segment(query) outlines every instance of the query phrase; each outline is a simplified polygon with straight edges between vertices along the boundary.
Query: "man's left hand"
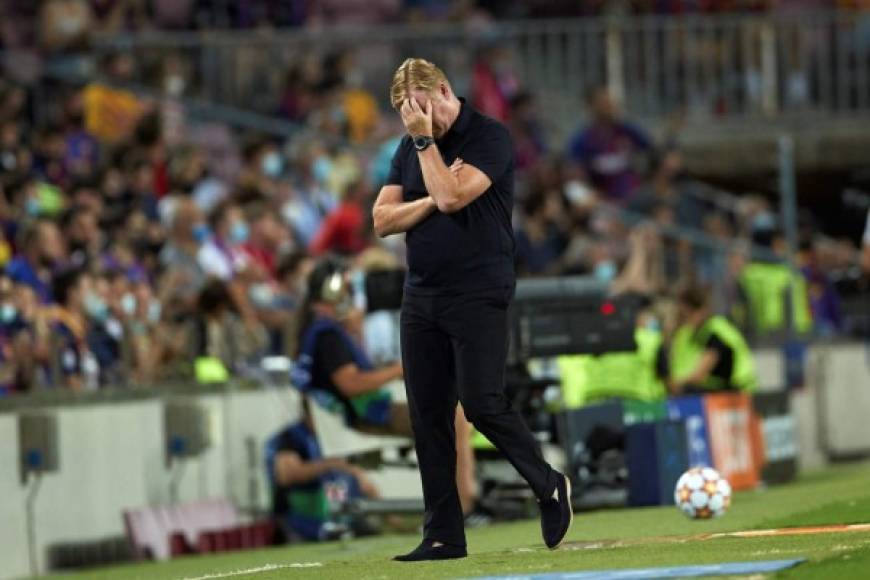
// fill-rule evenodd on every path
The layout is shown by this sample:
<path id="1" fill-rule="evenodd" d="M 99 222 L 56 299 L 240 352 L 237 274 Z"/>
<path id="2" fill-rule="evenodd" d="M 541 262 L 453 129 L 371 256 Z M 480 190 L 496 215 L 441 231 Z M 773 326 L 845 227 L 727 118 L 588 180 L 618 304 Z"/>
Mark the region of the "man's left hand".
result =
<path id="1" fill-rule="evenodd" d="M 420 136 L 432 136 L 432 104 L 430 100 L 426 101 L 425 108 L 421 108 L 415 99 L 406 99 L 401 106 L 400 113 L 403 122 L 409 134 L 415 137 Z"/>

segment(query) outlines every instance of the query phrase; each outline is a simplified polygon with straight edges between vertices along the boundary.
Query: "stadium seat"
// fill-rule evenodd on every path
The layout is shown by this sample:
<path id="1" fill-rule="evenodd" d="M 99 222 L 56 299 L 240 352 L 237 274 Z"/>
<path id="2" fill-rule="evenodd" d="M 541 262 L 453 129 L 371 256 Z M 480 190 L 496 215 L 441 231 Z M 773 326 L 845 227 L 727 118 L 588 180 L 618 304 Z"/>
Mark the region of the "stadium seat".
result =
<path id="1" fill-rule="evenodd" d="M 274 524 L 269 519 L 248 524 L 244 523 L 235 507 L 226 499 L 215 499 L 168 506 L 157 506 L 126 510 L 123 515 L 127 536 L 136 558 L 140 560 L 164 560 L 183 555 L 255 548 L 270 545 L 274 534 Z"/>
<path id="2" fill-rule="evenodd" d="M 322 452 L 325 457 L 346 457 L 389 448 L 407 447 L 412 444 L 408 438 L 395 436 L 370 435 L 348 427 L 343 416 L 325 409 L 311 399 L 309 407 L 311 411 L 314 430 Z"/>

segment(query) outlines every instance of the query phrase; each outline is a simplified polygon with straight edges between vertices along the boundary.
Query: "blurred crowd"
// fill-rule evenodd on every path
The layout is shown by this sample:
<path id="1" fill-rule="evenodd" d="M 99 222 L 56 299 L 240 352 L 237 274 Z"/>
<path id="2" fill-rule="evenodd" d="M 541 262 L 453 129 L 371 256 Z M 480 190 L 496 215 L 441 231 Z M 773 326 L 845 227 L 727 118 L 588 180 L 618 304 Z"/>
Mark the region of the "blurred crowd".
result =
<path id="1" fill-rule="evenodd" d="M 869 8 L 866 0 L 517 0 L 243 0 L 219 3 L 208 0 L 47 0 L 40 2 L 25 0 L 7 0 L 0 11 L 3 23 L 2 45 L 8 48 L 36 42 L 47 50 L 68 50 L 84 46 L 92 33 L 116 34 L 124 31 L 171 30 L 282 28 L 348 24 L 363 25 L 411 22 L 465 22 L 490 19 L 594 16 L 604 14 L 677 14 L 769 11 L 787 13 L 835 8 L 854 10 Z"/>
<path id="2" fill-rule="evenodd" d="M 35 93 L 5 82 L 0 87 L 0 267 L 0 388 L 11 393 L 46 387 L 93 388 L 116 383 L 141 384 L 193 377 L 195 361 L 203 357 L 221 361 L 228 373 L 238 373 L 266 356 L 292 353 L 293 316 L 315 256 L 337 254 L 351 257 L 359 270 L 401 264 L 402 240 L 378 240 L 371 231 L 370 209 L 398 139 L 385 113 L 385 137 L 378 153 L 365 157 L 349 146 L 327 145 L 328 140 L 298 138 L 288 144 L 258 135 L 222 134 L 228 152 L 216 156 L 214 134 L 198 140 L 173 138 L 171 107 L 145 103 L 128 135 L 106 141 L 90 128 L 89 90 L 55 85 L 37 123 Z M 752 243 L 783 257 L 785 247 L 773 208 L 764 197 L 714 195 L 684 174 L 679 147 L 667 143 L 656 146 L 642 128 L 624 119 L 616 102 L 603 87 L 587 94 L 589 115 L 564 150 L 546 141 L 539 127 L 534 98 L 517 84 L 489 83 L 484 75 L 476 75 L 472 91 L 473 104 L 508 123 L 516 139 L 519 187 L 515 218 L 518 272 L 523 276 L 590 274 L 613 284 L 615 291 L 657 296 L 682 281 L 716 285 L 723 293 L 720 310 L 736 299 L 736 281 Z M 808 221 L 802 224 L 799 260 L 809 284 L 816 327 L 832 334 L 843 328 L 836 282 L 860 272 L 859 248 L 851 241 L 826 238 Z M 694 245 L 670 234 L 683 228 L 722 242 L 724 250 Z"/>
<path id="3" fill-rule="evenodd" d="M 161 58 L 157 72 L 164 97 L 149 101 L 122 90 L 45 81 L 27 84 L 0 76 L 0 392 L 19 392 L 46 387 L 93 388 L 116 383 L 141 384 L 193 377 L 200 358 L 219 360 L 228 373 L 240 373 L 266 356 L 293 353 L 293 318 L 307 274 L 317 256 L 336 254 L 352 257 L 358 271 L 402 265 L 401 239 L 378 240 L 371 231 L 370 206 L 385 178 L 402 130 L 396 113 L 384 109 L 362 81 L 354 53 L 339 51 L 295 60 L 273 111 L 304 129 L 290 139 L 233 131 L 215 123 L 195 124 L 177 100 L 191 78 L 183 60 Z M 565 144 L 553 141 L 535 96 L 513 70 L 509 52 L 496 44 L 481 48 L 467 78 L 454 88 L 479 110 L 508 124 L 515 141 L 518 183 L 515 216 L 517 270 L 522 277 L 587 273 L 612 284 L 615 291 L 658 297 L 682 282 L 713 287 L 716 310 L 730 313 L 740 301 L 739 275 L 749 260 L 781 260 L 788 252 L 776 208 L 762 195 L 735 196 L 711 189 L 686 174 L 677 135 L 657 144 L 644 128 L 625 117 L 616 99 L 602 86 L 577 96 L 588 111 Z M 43 3 L 39 31 L 14 26 L 15 19 L 3 19 L 2 46 L 38 41 L 46 51 L 74 49 L 76 32 L 205 26 L 199 19 L 207 3 L 57 0 Z M 812 215 L 802 211 L 796 259 L 806 280 L 816 333 L 828 335 L 845 331 L 841 294 L 867 284 L 870 267 L 870 237 L 865 236 L 864 256 L 855 240 L 828 238 Z M 294 24 L 308 23 L 314 13 L 347 16 L 355 8 L 380 21 L 472 9 L 500 15 L 499 9 L 528 3 L 447 2 L 250 2 L 235 2 L 231 26 L 255 26 L 259 17 L 281 26 L 273 10 L 291 10 Z M 654 10 L 745 8 L 753 2 L 547 2 L 549 9 L 563 5 Z M 144 63 L 118 52 L 100 62 L 106 77 L 122 87 Z M 33 2 L 5 2 L 8 15 L 35 11 Z M 66 40 L 52 41 L 52 22 Z"/>

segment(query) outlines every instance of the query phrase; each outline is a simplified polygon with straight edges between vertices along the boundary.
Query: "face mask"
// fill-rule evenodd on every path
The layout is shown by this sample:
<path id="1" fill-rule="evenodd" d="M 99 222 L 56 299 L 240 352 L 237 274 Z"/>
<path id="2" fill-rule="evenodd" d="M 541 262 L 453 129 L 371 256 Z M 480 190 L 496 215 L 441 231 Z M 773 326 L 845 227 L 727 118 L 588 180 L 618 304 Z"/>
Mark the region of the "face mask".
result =
<path id="1" fill-rule="evenodd" d="M 274 151 L 269 153 L 262 159 L 261 166 L 261 171 L 270 178 L 276 178 L 280 176 L 283 170 L 283 160 L 280 154 Z"/>
<path id="2" fill-rule="evenodd" d="M 660 323 L 658 319 L 651 316 L 645 323 L 645 328 L 650 331 L 657 333 L 661 331 L 661 327 Z"/>
<path id="3" fill-rule="evenodd" d="M 249 229 L 247 223 L 243 221 L 237 221 L 232 224 L 230 231 L 230 236 L 231 242 L 237 245 L 243 244 L 248 240 L 249 234 Z"/>
<path id="4" fill-rule="evenodd" d="M 322 184 L 326 182 L 332 170 L 332 162 L 327 156 L 320 156 L 312 163 L 312 173 L 315 180 Z"/>
<path id="5" fill-rule="evenodd" d="M 616 266 L 611 260 L 607 260 L 598 263 L 595 267 L 594 276 L 599 280 L 605 282 L 611 281 L 616 276 Z"/>
<path id="6" fill-rule="evenodd" d="M 752 221 L 752 229 L 761 231 L 768 230 L 773 230 L 776 226 L 776 217 L 770 212 L 766 211 L 755 216 Z"/>
<path id="7" fill-rule="evenodd" d="M 25 211 L 28 216 L 32 217 L 36 217 L 40 214 L 41 208 L 40 203 L 38 199 L 33 197 L 28 197 L 25 203 Z"/>
<path id="8" fill-rule="evenodd" d="M 200 244 L 204 243 L 209 238 L 210 234 L 210 229 L 208 225 L 204 223 L 198 223 L 192 227 L 192 235 L 196 242 Z"/>
<path id="9" fill-rule="evenodd" d="M 17 310 L 14 305 L 10 304 L 3 304 L 0 308 L 0 322 L 7 324 L 11 322 L 16 318 L 17 314 Z"/>
<path id="10" fill-rule="evenodd" d="M 147 316 L 150 323 L 154 324 L 158 322 L 161 318 L 162 308 L 160 302 L 153 300 L 149 304 Z"/>
<path id="11" fill-rule="evenodd" d="M 269 284 L 263 283 L 250 285 L 249 293 L 249 297 L 252 303 L 258 306 L 263 307 L 267 306 L 272 303 L 274 294 Z"/>
<path id="12" fill-rule="evenodd" d="M 84 306 L 86 313 L 92 318 L 99 321 L 102 321 L 106 319 L 108 315 L 108 308 L 104 301 L 97 295 L 93 293 L 86 294 Z"/>
<path id="13" fill-rule="evenodd" d="M 179 96 L 183 93 L 186 84 L 184 78 L 180 76 L 174 75 L 165 79 L 165 90 L 168 95 L 175 97 Z"/>
<path id="14" fill-rule="evenodd" d="M 134 314 L 136 310 L 137 305 L 137 301 L 135 296 L 131 293 L 127 293 L 122 296 L 120 303 L 121 308 L 125 315 L 130 316 Z"/>

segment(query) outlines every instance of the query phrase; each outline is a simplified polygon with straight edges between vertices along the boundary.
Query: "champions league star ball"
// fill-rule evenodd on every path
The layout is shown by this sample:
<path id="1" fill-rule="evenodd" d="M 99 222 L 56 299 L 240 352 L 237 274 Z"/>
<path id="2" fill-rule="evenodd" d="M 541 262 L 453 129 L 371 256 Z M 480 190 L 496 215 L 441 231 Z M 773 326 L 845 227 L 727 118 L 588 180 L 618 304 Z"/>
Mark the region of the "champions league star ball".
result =
<path id="1" fill-rule="evenodd" d="M 721 477 L 717 471 L 708 467 L 694 467 L 685 472 L 679 479 L 675 487 L 674 500 L 677 507 L 688 517 L 694 519 L 707 519 L 723 515 L 731 504 L 731 487 L 728 481 Z"/>

